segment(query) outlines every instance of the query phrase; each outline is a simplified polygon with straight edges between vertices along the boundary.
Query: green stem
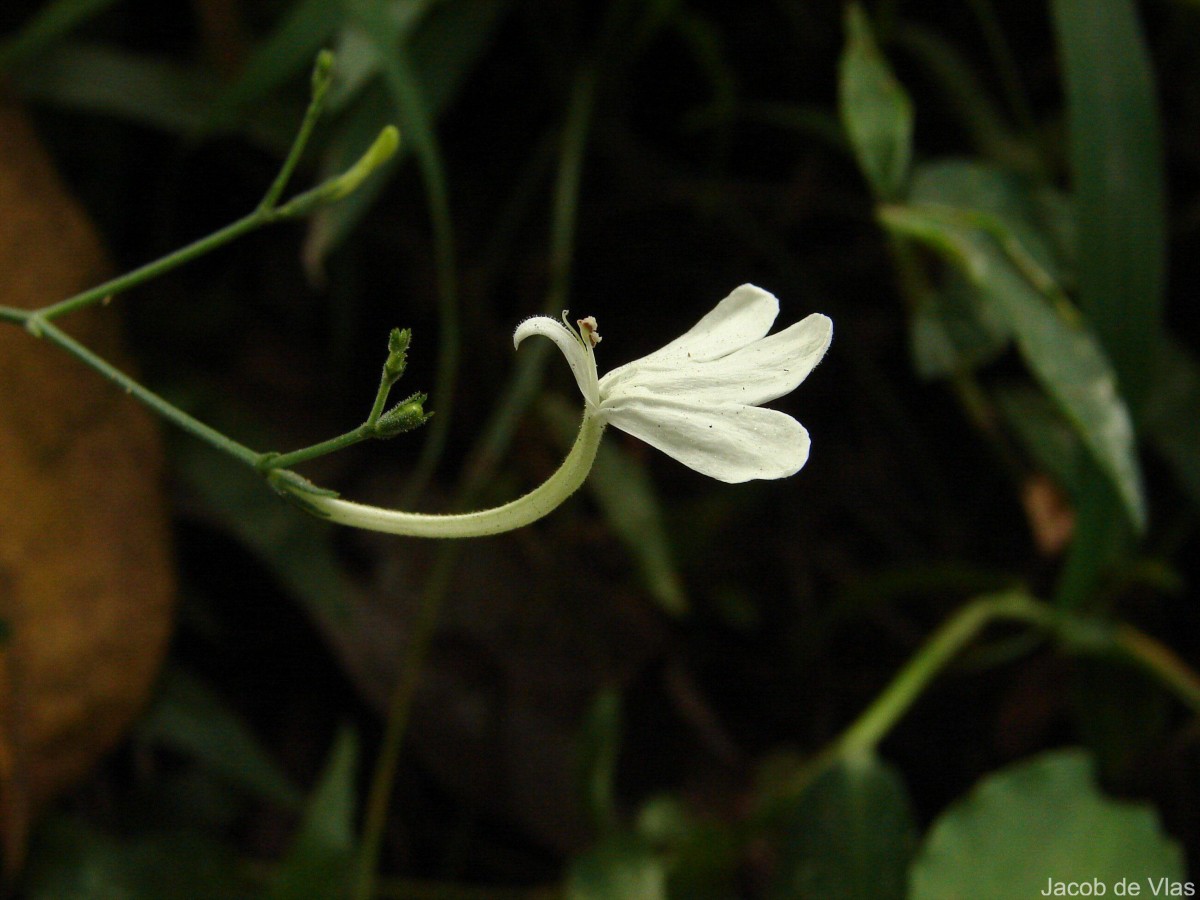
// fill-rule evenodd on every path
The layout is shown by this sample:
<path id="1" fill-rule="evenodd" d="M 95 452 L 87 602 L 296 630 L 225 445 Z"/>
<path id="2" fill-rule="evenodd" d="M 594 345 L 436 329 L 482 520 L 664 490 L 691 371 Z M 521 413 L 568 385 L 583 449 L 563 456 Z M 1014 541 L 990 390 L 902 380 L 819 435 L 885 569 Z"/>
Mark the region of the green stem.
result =
<path id="1" fill-rule="evenodd" d="M 582 485 L 591 469 L 605 426 L 598 418 L 585 414 L 575 444 L 559 469 L 538 487 L 514 501 L 491 509 L 459 514 L 422 514 L 371 506 L 331 497 L 304 497 L 305 501 L 319 514 L 333 523 L 405 536 L 440 538 L 457 538 L 489 536 L 517 529 L 543 517 L 563 502 Z"/>
<path id="2" fill-rule="evenodd" d="M 383 412 L 386 401 L 390 393 L 391 385 L 387 380 L 383 380 L 378 391 L 367 420 L 367 426 L 373 426 L 379 419 Z"/>
<path id="3" fill-rule="evenodd" d="M 1200 676 L 1166 645 L 1126 624 L 1065 613 L 1020 591 L 980 598 L 969 604 L 944 623 L 865 711 L 837 739 L 788 780 L 786 787 L 778 794 L 768 797 L 762 813 L 769 817 L 779 812 L 789 799 L 802 794 L 823 771 L 840 760 L 853 759 L 872 754 L 882 739 L 912 706 L 935 676 L 993 621 L 1003 619 L 1028 623 L 1055 636 L 1070 653 L 1098 656 L 1116 656 L 1139 666 L 1194 712 L 1200 713 Z"/>
<path id="4" fill-rule="evenodd" d="M 348 447 L 366 440 L 374 436 L 374 431 L 371 424 L 363 424 L 351 431 L 307 447 L 280 454 L 264 454 L 260 459 L 260 468 L 275 469 L 284 469 Z"/>
<path id="5" fill-rule="evenodd" d="M 991 622 L 997 619 L 1011 619 L 1045 626 L 1053 622 L 1054 615 L 1048 606 L 1019 591 L 980 599 L 967 605 L 943 625 L 897 675 L 883 692 L 837 741 L 835 752 L 839 757 L 870 753 L 918 698 L 932 679 Z"/>
<path id="6" fill-rule="evenodd" d="M 333 55 L 329 50 L 322 50 L 318 55 L 313 69 L 311 98 L 303 120 L 286 158 L 275 179 L 257 208 L 265 212 L 274 209 L 296 168 L 323 109 L 325 97 L 332 79 Z"/>
<path id="7" fill-rule="evenodd" d="M 424 587 L 423 595 L 413 627 L 403 668 L 390 700 L 386 726 L 372 776 L 363 823 L 362 839 L 357 860 L 357 871 L 352 892 L 353 900 L 370 900 L 376 893 L 375 884 L 381 847 L 395 782 L 395 777 L 413 702 L 423 674 L 426 659 L 436 631 L 442 600 L 448 589 L 457 557 L 457 545 L 451 542 L 442 547 Z"/>
<path id="8" fill-rule="evenodd" d="M 358 875 L 354 889 L 354 900 L 369 900 L 374 891 L 380 849 L 397 766 L 413 698 L 419 684 L 453 566 L 460 548 L 455 542 L 448 542 L 439 554 L 433 572 L 423 591 L 419 616 L 399 683 L 393 692 L 384 740 L 377 761 L 367 802 Z M 596 80 L 594 67 L 586 66 L 575 83 L 562 137 L 554 199 L 551 233 L 550 287 L 547 296 L 547 312 L 552 314 L 566 305 L 583 159 L 594 101 Z M 466 504 L 484 482 L 510 438 L 516 419 L 535 394 L 545 353 L 538 353 L 540 343 L 519 359 L 517 372 L 473 456 L 465 467 L 457 502 Z M 585 437 L 583 430 L 555 479 L 572 468 L 572 459 Z M 596 453 L 593 447 L 587 455 L 579 482 L 585 478 Z M 565 478 L 563 499 L 578 487 Z M 424 474 L 420 469 L 413 483 L 419 485 Z M 436 459 L 432 440 L 426 447 L 434 451 L 428 458 Z M 602 425 L 594 437 L 598 446 Z"/>
<path id="9" fill-rule="evenodd" d="M 271 211 L 259 209 L 215 232 L 161 258 L 74 296 L 31 313 L 26 320 L 31 331 L 36 331 L 43 323 L 120 294 L 224 245 L 249 232 L 272 222 L 275 217 Z"/>
<path id="10" fill-rule="evenodd" d="M 879 743 L 913 705 L 936 675 L 943 669 L 994 620 L 1004 618 L 1034 623 L 1045 628 L 1057 622 L 1055 610 L 1020 590 L 1000 594 L 982 597 L 968 604 L 943 624 L 870 705 L 836 740 L 811 759 L 789 779 L 781 791 L 767 798 L 762 814 L 769 818 L 779 813 L 791 800 L 803 794 L 816 779 L 831 766 L 842 760 L 852 760 L 871 755 Z"/>
<path id="11" fill-rule="evenodd" d="M 449 586 L 460 546 L 449 541 L 440 552 L 425 587 L 400 679 L 392 695 L 385 732 L 371 781 L 352 896 L 356 900 L 369 900 L 374 894 L 379 857 L 399 758 L 413 702 L 436 629 L 441 606 Z M 548 513 L 578 489 L 591 469 L 605 425 L 585 414 L 577 440 L 561 466 L 547 481 L 522 498 L 492 510 L 461 515 L 427 516 L 380 510 L 325 498 L 309 498 L 313 506 L 323 513 L 333 504 L 387 515 L 390 522 L 403 522 L 403 534 L 446 537 L 481 536 L 524 525 Z"/>
<path id="12" fill-rule="evenodd" d="M 1116 627 L 1113 639 L 1116 649 L 1123 655 L 1132 660 L 1157 679 L 1195 713 L 1200 713 L 1200 677 L 1173 650 L 1154 638 L 1128 625 L 1121 624 Z"/>
<path id="13" fill-rule="evenodd" d="M 1140 666 L 1193 711 L 1200 712 L 1200 677 L 1167 646 L 1129 625 L 1121 623 L 1113 625 L 1087 617 L 1063 614 L 1050 605 L 1018 591 L 980 599 L 967 605 L 941 627 L 910 662 L 899 672 L 884 691 L 838 739 L 829 758 L 872 752 L 885 735 L 908 710 L 933 678 L 988 625 L 998 619 L 1026 622 L 1053 633 L 1070 652 L 1091 655 L 1118 655 Z"/>
<path id="14" fill-rule="evenodd" d="M 220 247 L 260 227 L 305 213 L 313 206 L 339 197 L 328 198 L 329 183 L 311 189 L 280 208 L 275 206 L 287 185 L 305 149 L 321 113 L 332 75 L 333 54 L 323 50 L 315 63 L 312 80 L 312 96 L 303 121 L 285 160 L 272 184 L 255 210 L 237 221 L 176 251 L 102 284 L 59 302 L 43 308 L 22 319 L 33 332 L 44 322 L 111 298 Z M 361 176 L 383 160 L 372 160 Z M 385 157 L 394 150 L 394 142 L 385 142 L 391 149 L 381 154 Z M 11 314 L 4 319 L 15 321 Z"/>
<path id="15" fill-rule="evenodd" d="M 75 340 L 49 321 L 39 321 L 35 329 L 31 328 L 31 332 L 62 349 L 112 382 L 147 406 L 162 417 L 188 432 L 200 440 L 252 467 L 257 467 L 261 458 L 261 454 L 227 437 L 220 432 L 184 412 L 109 363 Z M 33 321 L 32 315 L 26 322 Z"/>
<path id="16" fill-rule="evenodd" d="M 392 388 L 398 379 L 399 375 L 394 377 L 390 374 L 385 366 L 377 393 L 364 427 L 372 427 L 377 423 L 383 412 Z"/>
<path id="17" fill-rule="evenodd" d="M 564 126 L 553 198 L 550 238 L 550 281 L 543 309 L 544 314 L 554 317 L 569 304 L 572 263 L 578 216 L 578 202 L 587 140 L 595 102 L 596 70 L 588 64 L 576 77 Z M 518 420 L 537 394 L 545 361 L 552 347 L 540 341 L 518 359 L 516 371 L 465 468 L 462 492 L 468 497 L 491 477 L 492 470 L 510 441 Z"/>
<path id="18" fill-rule="evenodd" d="M 354 429 L 336 437 L 287 453 L 260 453 L 228 437 L 185 412 L 115 367 L 47 320 L 39 312 L 0 307 L 0 320 L 22 325 L 34 336 L 44 339 L 62 349 L 118 386 L 158 414 L 208 444 L 259 470 L 282 469 L 352 446 L 375 436 L 374 421 L 370 420 Z M 386 399 L 387 392 L 381 388 L 380 396 Z"/>
<path id="19" fill-rule="evenodd" d="M 295 197 L 282 207 L 276 208 L 262 205 L 253 212 L 209 235 L 154 261 L 67 299 L 36 311 L 23 319 L 33 330 L 42 322 L 62 316 L 113 297 L 210 252 L 252 231 L 270 224 L 307 213 L 312 207 L 328 201 L 328 185 L 338 180 L 334 178 Z M 12 322 L 15 318 L 11 309 L 5 317 Z M 262 203 L 270 199 L 274 187 Z"/>
<path id="20" fill-rule="evenodd" d="M 433 392 L 439 414 L 433 421 L 410 480 L 408 498 L 415 498 L 429 480 L 445 447 L 451 422 L 450 412 L 457 387 L 460 350 L 460 324 L 456 254 L 448 186 L 433 122 L 421 91 L 421 87 L 410 66 L 406 50 L 399 50 L 384 39 L 393 29 L 374 15 L 364 18 L 364 27 L 373 28 L 383 63 L 384 80 L 415 156 L 425 187 L 433 236 L 433 248 L 439 318 L 439 344 Z"/>

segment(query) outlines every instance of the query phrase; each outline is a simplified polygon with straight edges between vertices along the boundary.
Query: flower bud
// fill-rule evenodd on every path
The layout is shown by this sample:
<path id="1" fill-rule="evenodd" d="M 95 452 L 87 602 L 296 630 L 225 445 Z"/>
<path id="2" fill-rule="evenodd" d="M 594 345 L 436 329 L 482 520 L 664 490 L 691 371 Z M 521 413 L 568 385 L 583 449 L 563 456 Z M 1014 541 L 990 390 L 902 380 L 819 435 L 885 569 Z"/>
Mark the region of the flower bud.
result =
<path id="1" fill-rule="evenodd" d="M 424 424 L 434 413 L 426 413 L 422 407 L 428 396 L 423 393 L 416 393 L 397 404 L 380 416 L 373 428 L 374 436 L 380 439 L 388 439 L 417 428 Z"/>
<path id="2" fill-rule="evenodd" d="M 388 347 L 389 353 L 384 367 L 387 379 L 393 383 L 401 377 L 406 367 L 407 352 L 411 342 L 411 330 L 395 328 L 389 333 Z"/>

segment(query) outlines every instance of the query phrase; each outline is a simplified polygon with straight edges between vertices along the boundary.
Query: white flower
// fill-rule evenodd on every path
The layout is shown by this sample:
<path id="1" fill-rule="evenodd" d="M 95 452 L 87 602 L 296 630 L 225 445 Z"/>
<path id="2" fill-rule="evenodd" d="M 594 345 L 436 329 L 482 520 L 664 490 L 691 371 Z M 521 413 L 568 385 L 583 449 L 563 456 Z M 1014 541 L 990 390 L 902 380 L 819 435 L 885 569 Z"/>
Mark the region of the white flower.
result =
<path id="1" fill-rule="evenodd" d="M 808 459 L 808 432 L 788 414 L 758 406 L 794 390 L 822 358 L 832 338 L 832 322 L 817 313 L 774 335 L 766 336 L 778 313 L 778 301 L 772 295 L 750 284 L 736 289 L 684 335 L 654 353 L 598 377 L 593 348 L 601 341 L 594 317 L 578 320 L 579 332 L 545 316 L 523 321 L 514 334 L 515 345 L 535 333 L 552 339 L 564 353 L 585 399 L 585 412 L 577 439 L 559 469 L 527 494 L 498 507 L 461 514 L 427 514 L 363 505 L 315 488 L 297 477 L 272 482 L 298 499 L 306 509 L 336 523 L 400 535 L 436 538 L 465 538 L 499 534 L 530 524 L 556 508 L 584 483 L 592 467 L 606 424 L 613 424 L 702 473 L 729 483 L 794 475 Z"/>
<path id="2" fill-rule="evenodd" d="M 806 429 L 790 415 L 759 406 L 795 390 L 823 357 L 833 336 L 831 319 L 816 313 L 778 333 L 766 336 L 780 309 L 775 296 L 750 284 L 736 289 L 686 333 L 654 353 L 624 365 L 599 378 L 593 349 L 600 339 L 594 318 L 579 320 L 580 334 L 551 318 L 542 316 L 525 320 L 514 332 L 514 345 L 535 334 L 552 339 L 565 355 L 585 400 L 586 416 L 635 436 L 695 470 L 727 483 L 779 478 L 796 473 L 808 459 L 810 441 Z"/>

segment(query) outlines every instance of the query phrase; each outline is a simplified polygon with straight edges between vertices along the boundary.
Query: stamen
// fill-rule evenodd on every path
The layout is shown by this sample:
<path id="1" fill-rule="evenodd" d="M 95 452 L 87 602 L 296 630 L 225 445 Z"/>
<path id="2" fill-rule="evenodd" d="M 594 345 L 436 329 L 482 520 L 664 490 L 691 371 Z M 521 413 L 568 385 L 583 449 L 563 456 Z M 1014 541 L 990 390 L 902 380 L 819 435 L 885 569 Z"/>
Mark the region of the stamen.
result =
<path id="1" fill-rule="evenodd" d="M 589 316 L 577 321 L 581 334 L 590 344 L 593 347 L 600 343 L 602 339 L 597 330 L 598 326 L 597 322 L 594 316 Z"/>

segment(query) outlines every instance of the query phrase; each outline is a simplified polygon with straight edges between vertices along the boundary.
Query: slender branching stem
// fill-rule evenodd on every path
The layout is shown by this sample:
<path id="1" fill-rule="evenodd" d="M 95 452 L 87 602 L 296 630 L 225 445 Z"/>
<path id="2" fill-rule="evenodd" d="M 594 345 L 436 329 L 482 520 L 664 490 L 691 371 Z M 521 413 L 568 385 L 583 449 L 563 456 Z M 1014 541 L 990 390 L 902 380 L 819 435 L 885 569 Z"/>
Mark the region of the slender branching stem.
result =
<path id="1" fill-rule="evenodd" d="M 80 343 L 49 321 L 39 321 L 35 332 L 31 327 L 31 332 L 60 348 L 81 362 L 93 369 L 162 417 L 218 450 L 250 466 L 257 467 L 262 455 L 248 447 L 230 438 L 180 409 L 144 386 Z"/>
<path id="2" fill-rule="evenodd" d="M 799 795 L 828 767 L 840 761 L 850 761 L 874 754 L 879 744 L 922 695 L 932 681 L 991 625 L 999 621 L 1023 623 L 1056 639 L 1070 653 L 1119 659 L 1139 667 L 1195 713 L 1200 713 L 1200 676 L 1163 643 L 1127 624 L 1115 623 L 1089 616 L 1065 612 L 1020 590 L 982 597 L 968 603 L 942 625 L 840 737 L 803 767 L 768 805 Z"/>
<path id="3" fill-rule="evenodd" d="M 57 303 L 41 308 L 30 315 L 29 330 L 34 331 L 42 323 L 109 299 L 151 280 L 188 262 L 206 254 L 272 221 L 274 217 L 271 211 L 259 209 L 217 231 L 163 257 Z"/>
<path id="4" fill-rule="evenodd" d="M 1013 592 L 982 598 L 966 605 L 940 627 L 875 700 L 842 735 L 837 742 L 838 755 L 849 756 L 872 751 L 921 695 L 935 676 L 939 673 L 990 624 L 998 620 L 1016 620 L 1044 627 L 1055 618 L 1049 607 L 1022 592 Z"/>
<path id="5" fill-rule="evenodd" d="M 301 449 L 279 454 L 265 454 L 260 458 L 259 467 L 263 469 L 282 469 L 291 467 L 346 448 L 376 436 L 374 429 L 369 424 L 364 424 L 343 434 Z"/>
<path id="6" fill-rule="evenodd" d="M 585 415 L 576 441 L 560 468 L 535 489 L 508 504 L 485 510 L 456 514 L 424 514 L 367 505 L 332 497 L 305 498 L 316 512 L 332 522 L 364 529 L 407 536 L 436 538 L 462 538 L 494 535 L 522 527 L 544 516 L 558 506 L 582 485 L 592 466 L 604 429 L 604 423 L 596 417 Z"/>

